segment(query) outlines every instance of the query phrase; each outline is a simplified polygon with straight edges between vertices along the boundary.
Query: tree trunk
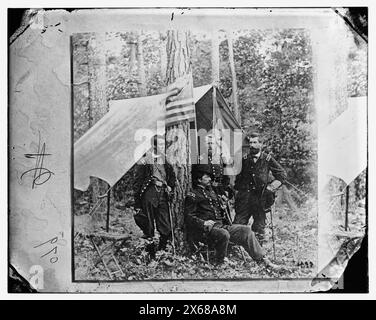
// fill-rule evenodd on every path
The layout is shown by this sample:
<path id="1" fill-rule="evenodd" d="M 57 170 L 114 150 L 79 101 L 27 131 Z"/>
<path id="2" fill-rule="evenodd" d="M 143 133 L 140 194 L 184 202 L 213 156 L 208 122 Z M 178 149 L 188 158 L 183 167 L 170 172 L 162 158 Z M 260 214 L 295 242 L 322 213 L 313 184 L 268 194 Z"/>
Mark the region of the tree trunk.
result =
<path id="1" fill-rule="evenodd" d="M 232 88 L 233 108 L 234 114 L 237 120 L 241 123 L 241 119 L 238 102 L 237 95 L 237 86 L 236 73 L 234 60 L 233 45 L 233 38 L 231 30 L 230 32 L 227 32 L 228 45 L 229 51 L 229 60 L 232 78 Z"/>
<path id="2" fill-rule="evenodd" d="M 163 46 L 163 42 L 164 44 L 166 40 L 166 35 L 160 33 L 160 37 L 159 35 L 160 41 L 160 70 L 163 83 L 165 84 L 167 65 L 167 54 L 166 50 Z"/>
<path id="3" fill-rule="evenodd" d="M 181 248 L 184 240 L 184 200 L 191 184 L 190 165 L 190 149 L 189 122 L 185 121 L 175 125 L 171 126 L 167 128 L 166 138 L 168 142 L 174 141 L 173 147 L 167 146 L 167 157 L 173 165 L 176 176 L 176 184 L 173 199 L 170 204 L 173 221 L 175 238 L 177 246 Z M 186 32 L 171 30 L 167 34 L 167 57 L 166 80 L 167 85 L 171 84 L 178 78 L 191 72 L 190 55 L 189 47 L 188 43 L 190 35 Z"/>
<path id="4" fill-rule="evenodd" d="M 211 61 L 212 63 L 212 81 L 217 87 L 219 84 L 219 45 L 218 32 L 213 30 L 212 35 Z"/>
<path id="5" fill-rule="evenodd" d="M 74 112 L 73 118 L 74 122 L 74 144 L 90 127 L 90 107 L 89 100 L 88 61 L 89 34 L 80 34 L 72 37 L 73 46 L 72 57 L 73 69 L 72 67 L 73 77 L 73 85 L 72 83 Z"/>
<path id="6" fill-rule="evenodd" d="M 104 44 L 105 40 L 104 38 L 104 34 L 93 34 L 89 41 L 88 56 L 88 78 L 90 86 L 89 87 L 90 106 L 91 110 L 92 119 L 91 127 L 106 114 L 108 110 L 108 104 L 106 94 L 106 66 Z"/>
<path id="7" fill-rule="evenodd" d="M 129 65 L 129 70 L 132 75 L 133 72 L 136 68 L 136 62 L 137 64 L 136 57 L 136 51 L 137 49 L 136 44 L 137 46 L 136 35 L 132 33 L 131 34 L 129 37 L 129 41 L 126 43 L 130 46 Z"/>
<path id="8" fill-rule="evenodd" d="M 104 34 L 95 33 L 90 37 L 88 49 L 88 70 L 89 104 L 89 127 L 91 127 L 105 115 L 108 111 L 108 104 L 106 94 L 106 65 L 104 44 L 105 40 Z M 107 183 L 96 178 L 92 178 L 91 185 L 91 202 L 93 206 L 99 200 L 98 196 L 104 193 L 108 188 Z M 97 211 L 105 207 L 103 204 Z"/>
<path id="9" fill-rule="evenodd" d="M 145 68 L 144 64 L 143 47 L 143 37 L 142 32 L 139 32 L 137 39 L 137 50 L 138 70 L 138 80 L 139 96 L 143 96 L 142 97 L 147 95 L 146 83 Z"/>

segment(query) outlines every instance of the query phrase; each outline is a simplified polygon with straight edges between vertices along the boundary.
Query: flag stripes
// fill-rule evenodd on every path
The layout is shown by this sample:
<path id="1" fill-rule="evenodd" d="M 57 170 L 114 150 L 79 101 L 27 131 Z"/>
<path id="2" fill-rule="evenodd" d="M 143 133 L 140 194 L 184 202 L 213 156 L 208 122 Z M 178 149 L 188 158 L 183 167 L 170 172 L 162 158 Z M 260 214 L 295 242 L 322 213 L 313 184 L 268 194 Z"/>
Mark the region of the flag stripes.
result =
<path id="1" fill-rule="evenodd" d="M 179 113 L 187 113 L 194 112 L 194 105 L 188 105 L 190 106 L 186 106 L 179 108 L 178 108 L 171 110 L 167 110 L 166 112 L 166 116 L 167 116 Z"/>
<path id="2" fill-rule="evenodd" d="M 178 116 L 166 119 L 166 125 L 171 125 L 175 124 L 184 120 L 184 121 L 188 120 L 189 121 L 194 121 L 195 117 L 195 115 L 194 113 L 190 115 L 185 115 L 184 117 Z"/>
<path id="3" fill-rule="evenodd" d="M 168 115 L 166 115 L 166 120 L 171 119 L 177 117 L 181 117 L 185 119 L 186 118 L 191 118 L 192 115 L 193 117 L 195 113 L 194 110 L 190 110 L 192 111 L 182 112 L 176 112 L 172 114 Z"/>
<path id="4" fill-rule="evenodd" d="M 166 108 L 168 109 L 172 109 L 172 107 L 178 107 L 184 105 L 188 105 L 194 103 L 194 99 L 192 98 L 188 98 L 190 99 L 179 100 L 170 102 L 166 104 Z"/>
<path id="5" fill-rule="evenodd" d="M 177 122 L 189 120 L 192 121 L 195 119 L 195 106 L 193 97 L 188 99 L 186 99 L 178 101 L 174 101 L 167 104 L 166 105 L 166 125 L 170 125 Z"/>

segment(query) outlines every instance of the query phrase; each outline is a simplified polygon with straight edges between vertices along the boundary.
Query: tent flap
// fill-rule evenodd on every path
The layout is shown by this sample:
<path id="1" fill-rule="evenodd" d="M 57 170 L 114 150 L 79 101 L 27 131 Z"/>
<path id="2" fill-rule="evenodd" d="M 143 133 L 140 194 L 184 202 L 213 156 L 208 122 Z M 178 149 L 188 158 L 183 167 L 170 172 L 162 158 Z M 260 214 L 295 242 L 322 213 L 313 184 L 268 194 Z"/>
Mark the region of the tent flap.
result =
<path id="1" fill-rule="evenodd" d="M 85 191 L 89 185 L 91 176 L 100 178 L 104 180 L 112 187 L 135 163 L 150 146 L 150 137 L 157 133 L 157 121 L 164 121 L 165 109 L 165 100 L 168 95 L 160 95 L 141 98 L 112 101 L 110 101 L 110 111 L 77 141 L 74 146 L 74 188 L 80 190 Z"/>

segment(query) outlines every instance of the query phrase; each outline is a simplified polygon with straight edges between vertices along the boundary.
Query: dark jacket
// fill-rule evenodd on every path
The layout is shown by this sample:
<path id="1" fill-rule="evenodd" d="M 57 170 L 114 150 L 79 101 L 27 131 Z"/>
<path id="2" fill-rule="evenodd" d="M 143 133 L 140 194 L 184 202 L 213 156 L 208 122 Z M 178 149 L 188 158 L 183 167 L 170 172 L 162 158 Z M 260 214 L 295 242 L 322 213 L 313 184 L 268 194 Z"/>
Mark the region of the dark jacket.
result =
<path id="1" fill-rule="evenodd" d="M 200 157 L 200 164 L 206 164 L 209 166 L 211 173 L 213 181 L 221 183 L 228 184 L 229 182 L 229 177 L 225 175 L 224 174 L 224 169 L 226 166 L 221 157 L 220 162 L 221 163 L 213 163 L 211 155 L 207 153 L 203 153 Z"/>
<path id="2" fill-rule="evenodd" d="M 149 164 L 137 163 L 135 169 L 135 181 L 133 187 L 135 203 L 135 208 L 141 208 L 141 202 L 142 196 L 147 189 L 150 184 L 151 184 L 153 175 L 153 164 Z M 164 165 L 166 173 L 166 181 L 168 185 L 173 189 L 175 186 L 176 178 L 174 173 L 173 168 L 167 161 Z"/>
<path id="3" fill-rule="evenodd" d="M 225 218 L 224 211 L 222 210 L 220 202 L 216 194 L 212 189 L 208 190 L 201 187 L 197 187 L 188 193 L 185 199 L 185 221 L 187 228 L 188 233 L 195 235 L 201 236 L 205 234 L 208 230 L 205 229 L 204 224 L 205 221 L 212 220 L 221 225 L 225 223 Z"/>
<path id="4" fill-rule="evenodd" d="M 242 169 L 240 173 L 236 176 L 235 185 L 235 189 L 239 191 L 246 190 L 262 192 L 270 181 L 269 177 L 270 171 L 274 178 L 282 183 L 285 181 L 287 176 L 285 171 L 282 167 L 273 157 L 269 155 L 264 152 L 261 152 L 259 159 L 254 163 L 252 156 L 248 155 L 244 156 L 242 162 Z"/>

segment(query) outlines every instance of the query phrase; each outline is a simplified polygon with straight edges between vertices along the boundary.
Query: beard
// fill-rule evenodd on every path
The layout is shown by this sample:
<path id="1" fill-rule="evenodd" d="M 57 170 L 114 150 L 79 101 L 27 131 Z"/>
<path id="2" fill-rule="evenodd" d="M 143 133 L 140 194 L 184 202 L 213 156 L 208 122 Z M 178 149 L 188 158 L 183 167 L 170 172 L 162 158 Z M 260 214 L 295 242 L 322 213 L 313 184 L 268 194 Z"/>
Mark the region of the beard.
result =
<path id="1" fill-rule="evenodd" d="M 260 148 L 249 147 L 251 148 L 249 148 L 249 152 L 251 155 L 255 155 L 260 152 Z"/>

